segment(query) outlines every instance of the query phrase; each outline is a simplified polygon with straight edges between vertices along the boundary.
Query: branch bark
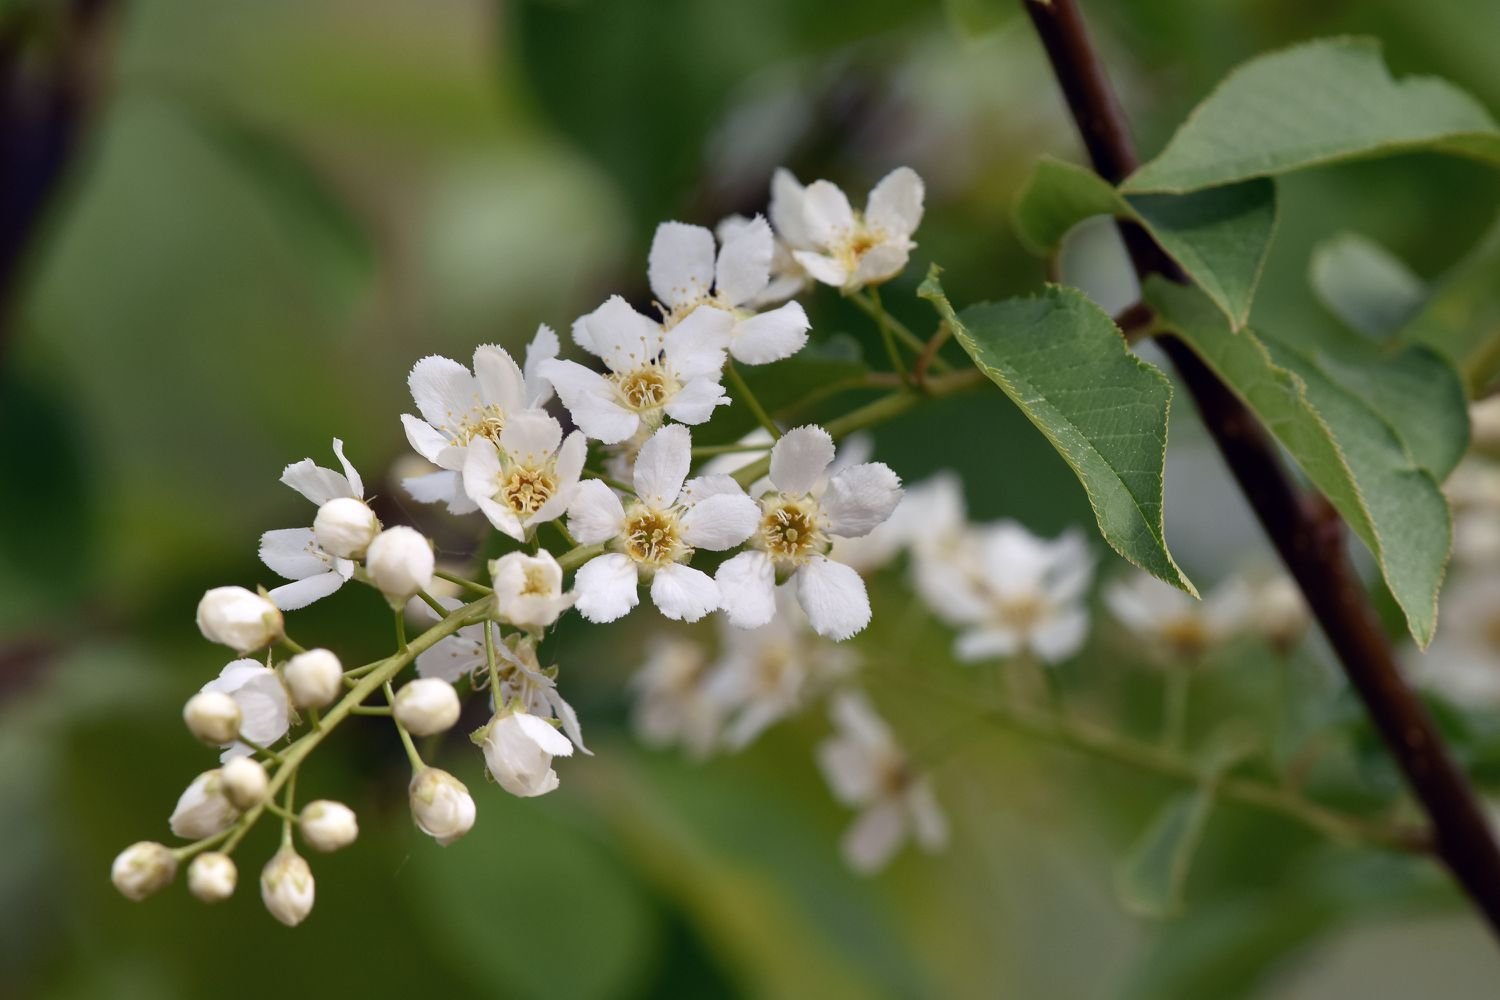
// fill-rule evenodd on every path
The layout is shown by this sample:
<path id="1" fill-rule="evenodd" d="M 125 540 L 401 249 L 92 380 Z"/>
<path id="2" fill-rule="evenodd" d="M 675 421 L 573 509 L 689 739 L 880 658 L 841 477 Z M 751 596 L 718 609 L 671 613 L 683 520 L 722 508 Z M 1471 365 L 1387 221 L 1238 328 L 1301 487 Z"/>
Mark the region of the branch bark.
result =
<path id="1" fill-rule="evenodd" d="M 1500 938 L 1500 851 L 1465 774 L 1455 763 L 1426 710 L 1401 677 L 1392 646 L 1348 557 L 1342 521 L 1322 496 L 1301 492 L 1289 475 L 1276 448 L 1249 410 L 1183 342 L 1166 336 L 1159 341 L 1187 387 L 1228 466 L 1305 597 L 1347 675 L 1432 824 L 1434 850 L 1486 919 L 1493 934 Z M 1096 171 L 1112 184 L 1123 180 L 1139 163 L 1126 122 L 1075 0 L 1021 0 L 1037 30 Z M 1188 279 L 1139 226 L 1121 222 L 1121 233 L 1139 277 L 1157 274 L 1185 284 Z"/>

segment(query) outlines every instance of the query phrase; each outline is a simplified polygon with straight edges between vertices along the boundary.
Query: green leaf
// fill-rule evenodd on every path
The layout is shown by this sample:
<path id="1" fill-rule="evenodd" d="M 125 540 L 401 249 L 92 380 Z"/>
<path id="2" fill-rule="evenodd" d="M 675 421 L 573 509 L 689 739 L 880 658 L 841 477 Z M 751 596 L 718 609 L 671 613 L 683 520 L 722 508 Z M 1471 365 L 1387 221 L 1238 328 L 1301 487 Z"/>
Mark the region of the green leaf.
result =
<path id="1" fill-rule="evenodd" d="M 1398 331 L 1419 313 L 1427 297 L 1426 285 L 1402 261 L 1381 245 L 1357 233 L 1342 232 L 1314 247 L 1310 265 L 1310 282 L 1318 298 L 1331 312 L 1352 329 L 1373 337 L 1384 338 Z"/>
<path id="2" fill-rule="evenodd" d="M 1486 109 L 1467 93 L 1440 79 L 1416 77 L 1395 81 L 1382 60 L 1378 41 L 1362 38 L 1320 39 L 1255 58 L 1230 73 L 1191 113 L 1158 156 L 1138 169 L 1121 186 L 1125 192 L 1186 192 L 1348 160 L 1419 151 L 1450 153 L 1500 163 L 1500 131 Z"/>
<path id="3" fill-rule="evenodd" d="M 1009 396 L 1073 469 L 1086 491 L 1104 539 L 1123 557 L 1161 579 L 1196 596 L 1197 591 L 1167 551 L 1162 520 L 1162 483 L 1171 384 L 1159 370 L 1132 355 L 1111 319 L 1076 289 L 1050 286 L 1039 296 L 973 305 L 957 315 L 943 292 L 935 266 L 917 293 L 932 302 L 977 366 Z"/>
<path id="4" fill-rule="evenodd" d="M 1265 178 L 1184 195 L 1123 195 L 1090 169 L 1043 157 L 1019 195 L 1013 215 L 1018 239 L 1035 254 L 1048 255 L 1059 245 L 1067 232 L 1084 219 L 1108 214 L 1142 224 L 1163 249 L 1184 269 L 1238 328 L 1248 321 L 1252 300 L 1273 235 L 1276 218 L 1275 184 Z"/>
<path id="5" fill-rule="evenodd" d="M 1464 257 L 1436 282 L 1422 310 L 1400 334 L 1401 340 L 1431 345 L 1460 367 L 1471 395 L 1478 396 L 1500 373 L 1500 285 L 1494 278 L 1500 271 L 1500 219 Z"/>
<path id="6" fill-rule="evenodd" d="M 1454 429 L 1462 418 L 1449 411 L 1462 403 L 1446 388 L 1447 403 L 1435 409 L 1429 395 L 1394 404 L 1402 389 L 1432 376 L 1431 354 L 1368 359 L 1362 364 L 1322 352 L 1307 353 L 1246 330 L 1234 333 L 1198 291 L 1153 277 L 1145 287 L 1146 300 L 1254 412 L 1372 551 L 1416 641 L 1425 648 L 1436 629 L 1437 597 L 1451 548 L 1451 518 L 1435 474 L 1456 454 L 1457 442 L 1437 440 L 1439 425 Z M 1421 459 L 1413 453 L 1414 441 L 1425 451 Z"/>

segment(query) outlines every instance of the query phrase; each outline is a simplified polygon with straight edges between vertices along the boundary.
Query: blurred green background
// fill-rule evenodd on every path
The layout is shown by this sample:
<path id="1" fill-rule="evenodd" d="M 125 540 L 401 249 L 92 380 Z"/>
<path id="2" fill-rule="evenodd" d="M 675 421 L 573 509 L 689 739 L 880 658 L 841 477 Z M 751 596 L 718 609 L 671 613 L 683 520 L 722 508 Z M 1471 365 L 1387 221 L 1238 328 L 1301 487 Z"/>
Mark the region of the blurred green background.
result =
<path id="1" fill-rule="evenodd" d="M 409 364 L 429 352 L 466 359 L 478 341 L 521 347 L 541 321 L 562 330 L 613 290 L 643 299 L 646 246 L 662 218 L 702 223 L 762 208 L 775 165 L 863 190 L 895 165 L 911 164 L 929 181 L 929 208 L 914 266 L 885 298 L 919 330 L 931 313 L 909 293 L 932 260 L 958 303 L 1034 289 L 1042 273 L 1009 233 L 1009 202 L 1039 153 L 1079 154 L 1031 30 L 1009 2 L 729 0 L 143 0 L 122 5 L 100 57 L 103 97 L 93 127 L 28 253 L 17 317 L 0 364 L 0 993 L 13 996 L 164 997 L 445 993 L 502 997 L 1493 997 L 1500 953 L 1429 864 L 1329 844 L 1282 820 L 1227 805 L 1215 813 L 1179 919 L 1147 922 L 1124 913 L 1111 890 L 1115 865 L 1173 786 L 979 727 L 944 759 L 934 778 L 955 838 L 938 858 L 908 853 L 874 880 L 847 873 L 835 845 L 849 817 L 830 800 L 809 755 L 828 725 L 817 711 L 774 730 L 746 752 L 696 765 L 631 740 L 624 684 L 662 620 L 645 610 L 620 629 L 563 632 L 551 647 L 596 756 L 563 762 L 558 794 L 519 801 L 484 783 L 480 759 L 457 729 L 438 757 L 476 791 L 480 824 L 460 843 L 441 850 L 408 823 L 404 757 L 379 720 L 354 720 L 304 777 L 304 793 L 347 800 L 362 817 L 358 846 L 315 862 L 318 909 L 294 932 L 263 912 L 253 878 L 274 837 L 263 828 L 242 847 L 239 895 L 210 912 L 177 887 L 140 906 L 111 891 L 108 863 L 127 842 L 160 837 L 179 790 L 214 759 L 180 725 L 180 704 L 225 661 L 192 627 L 195 600 L 208 585 L 275 583 L 254 557 L 260 531 L 309 523 L 310 509 L 276 480 L 284 464 L 309 455 L 327 464 L 337 434 L 392 518 L 416 521 L 462 554 L 470 531 L 410 505 L 383 472 L 408 451 L 399 425 Z M 1440 73 L 1500 107 L 1500 6 L 1489 0 L 1331 2 L 1135 0 L 1086 5 L 1147 153 L 1227 68 L 1259 51 L 1317 34 L 1379 35 L 1397 72 Z M 1430 278 L 1458 259 L 1493 219 L 1500 183 L 1473 163 L 1410 157 L 1290 177 L 1255 321 L 1269 328 L 1340 336 L 1306 288 L 1310 247 L 1342 228 L 1375 237 Z M 1045 534 L 1092 521 L 1077 481 L 997 392 L 935 405 L 877 433 L 880 456 L 911 481 L 944 467 L 962 470 L 976 517 L 1013 516 Z M 869 685 L 905 744 L 921 748 L 961 723 L 987 679 L 948 661 L 942 629 L 902 612 L 910 600 L 895 569 L 876 582 Z M 1166 508 L 1172 544 L 1194 575 L 1209 581 L 1265 549 L 1184 401 L 1174 413 Z M 1354 806 L 1391 799 L 1398 784 L 1313 645 L 1291 664 L 1304 727 L 1352 731 L 1328 788 Z M 1115 633 L 1102 624 L 1088 653 L 1061 674 L 1077 705 L 1149 732 L 1158 696 Z M 345 592 L 293 617 L 294 633 L 359 662 L 386 650 L 387 616 L 372 593 Z M 1271 663 L 1261 649 L 1234 648 L 1203 683 L 1193 725 L 1269 711 Z M 1107 307 L 1132 298 L 1107 236 L 1077 241 L 1078 268 Z M 811 300 L 818 341 L 846 331 L 880 357 L 858 315 L 825 293 Z"/>

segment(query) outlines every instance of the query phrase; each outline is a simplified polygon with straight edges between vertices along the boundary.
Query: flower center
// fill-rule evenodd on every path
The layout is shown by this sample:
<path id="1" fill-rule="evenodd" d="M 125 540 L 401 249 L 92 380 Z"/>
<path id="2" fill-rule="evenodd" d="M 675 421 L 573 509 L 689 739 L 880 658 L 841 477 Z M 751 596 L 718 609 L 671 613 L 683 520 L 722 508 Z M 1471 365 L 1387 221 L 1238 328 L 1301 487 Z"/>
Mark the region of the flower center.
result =
<path id="1" fill-rule="evenodd" d="M 542 567 L 529 565 L 525 569 L 523 586 L 521 591 L 522 595 L 538 595 L 545 596 L 550 594 L 552 589 L 547 576 Z"/>
<path id="2" fill-rule="evenodd" d="M 519 515 L 528 515 L 536 513 L 556 491 L 557 485 L 556 479 L 550 470 L 524 467 L 516 467 L 502 482 L 499 495 L 503 502 Z"/>
<path id="3" fill-rule="evenodd" d="M 654 566 L 664 566 L 691 554 L 691 549 L 683 543 L 676 514 L 671 511 L 664 511 L 639 506 L 627 516 L 624 534 L 625 551 L 634 561 Z"/>
<path id="4" fill-rule="evenodd" d="M 1212 635 L 1204 622 L 1197 616 L 1184 616 L 1164 623 L 1160 629 L 1160 633 L 1170 651 L 1176 655 L 1185 658 L 1197 657 L 1207 651 L 1212 642 Z"/>
<path id="5" fill-rule="evenodd" d="M 674 388 L 670 376 L 653 362 L 628 373 L 615 376 L 616 386 L 622 400 L 631 408 L 639 412 L 658 408 L 672 395 Z"/>
<path id="6" fill-rule="evenodd" d="M 1031 592 L 1012 595 L 998 599 L 995 604 L 996 613 L 1001 622 L 1018 631 L 1027 632 L 1037 627 L 1046 617 L 1051 605 L 1039 594 Z"/>
<path id="7" fill-rule="evenodd" d="M 829 542 L 817 523 L 817 508 L 814 502 L 803 500 L 792 500 L 782 498 L 771 502 L 765 506 L 757 538 L 758 544 L 776 560 L 800 564 L 811 556 L 826 549 Z"/>
<path id="8" fill-rule="evenodd" d="M 489 404 L 470 416 L 462 426 L 457 436 L 464 447 L 477 438 L 487 439 L 498 446 L 501 433 L 504 427 L 504 412 L 498 405 Z"/>

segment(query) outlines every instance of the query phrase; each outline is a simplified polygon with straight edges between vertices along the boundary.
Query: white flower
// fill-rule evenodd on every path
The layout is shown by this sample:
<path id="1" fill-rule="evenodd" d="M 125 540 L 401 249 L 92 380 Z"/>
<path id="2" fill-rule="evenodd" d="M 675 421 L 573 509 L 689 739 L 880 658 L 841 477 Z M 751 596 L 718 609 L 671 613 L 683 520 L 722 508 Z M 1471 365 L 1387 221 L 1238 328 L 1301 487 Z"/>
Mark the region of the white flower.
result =
<path id="1" fill-rule="evenodd" d="M 283 668 L 283 676 L 293 704 L 300 708 L 321 709 L 334 701 L 343 692 L 343 669 L 338 657 L 329 650 L 317 648 L 294 655 Z"/>
<path id="2" fill-rule="evenodd" d="M 366 560 L 366 567 L 372 583 L 397 607 L 408 599 L 431 585 L 435 568 L 435 556 L 431 542 L 419 532 L 407 526 L 397 526 L 385 530 L 370 544 Z"/>
<path id="3" fill-rule="evenodd" d="M 238 736 L 260 746 L 267 746 L 284 736 L 290 724 L 290 706 L 286 692 L 275 672 L 252 659 L 238 659 L 227 664 L 216 679 L 204 685 L 201 691 L 224 693 L 233 698 L 240 708 L 241 718 Z M 251 748 L 243 743 L 233 743 L 220 758 L 226 760 L 251 753 Z"/>
<path id="4" fill-rule="evenodd" d="M 363 558 L 369 544 L 382 528 L 379 519 L 363 500 L 350 497 L 339 497 L 324 503 L 318 510 L 313 523 L 314 538 L 320 549 L 334 557 L 353 560 Z"/>
<path id="5" fill-rule="evenodd" d="M 358 834 L 357 815 L 345 804 L 330 800 L 316 800 L 305 805 L 299 816 L 298 828 L 305 842 L 315 850 L 326 853 L 341 849 L 356 841 Z"/>
<path id="6" fill-rule="evenodd" d="M 283 635 L 284 623 L 282 613 L 270 600 L 242 587 L 229 586 L 214 588 L 206 592 L 197 607 L 196 621 L 202 635 L 211 641 L 225 645 L 242 654 L 260 649 L 278 640 Z"/>
<path id="7" fill-rule="evenodd" d="M 802 200 L 804 188 L 788 170 L 779 167 L 772 175 L 768 213 L 774 241 L 770 263 L 770 280 L 765 289 L 747 304 L 759 308 L 780 303 L 802 293 L 813 285 L 813 280 L 793 256 L 793 249 L 811 249 L 802 220 Z M 715 230 L 721 243 L 726 243 L 755 221 L 738 215 L 732 215 L 722 220 Z"/>
<path id="8" fill-rule="evenodd" d="M 883 868 L 909 835 L 914 835 L 918 845 L 928 852 L 940 851 L 948 841 L 948 826 L 926 779 L 914 773 L 909 763 L 895 743 L 888 728 L 861 694 L 841 692 L 830 701 L 830 716 L 837 733 L 816 747 L 817 762 L 835 797 L 844 805 L 863 810 L 841 840 L 841 850 L 848 865 L 865 875 Z"/>
<path id="9" fill-rule="evenodd" d="M 729 719 L 723 726 L 723 742 L 729 750 L 742 750 L 773 724 L 797 712 L 821 683 L 847 675 L 856 665 L 855 653 L 814 635 L 790 584 L 776 588 L 776 614 L 767 624 L 751 630 L 728 626 L 721 633 L 722 654 L 706 683 L 706 694 Z"/>
<path id="10" fill-rule="evenodd" d="M 1194 662 L 1244 628 L 1252 604 L 1249 586 L 1239 577 L 1230 578 L 1199 601 L 1182 591 L 1144 573 L 1137 573 L 1127 581 L 1114 580 L 1104 591 L 1104 603 L 1118 621 L 1146 643 L 1148 651 L 1160 660 Z"/>
<path id="11" fill-rule="evenodd" d="M 311 870 L 306 861 L 289 846 L 282 846 L 263 869 L 260 880 L 262 900 L 270 914 L 285 926 L 296 927 L 311 913 L 315 898 L 315 884 Z"/>
<path id="12" fill-rule="evenodd" d="M 218 852 L 205 852 L 195 857 L 188 867 L 188 884 L 190 892 L 201 901 L 207 903 L 220 902 L 232 896 L 237 884 L 237 869 L 230 855 Z"/>
<path id="13" fill-rule="evenodd" d="M 454 683 L 485 665 L 484 630 L 490 627 L 488 621 L 462 627 L 452 635 L 445 637 L 416 657 L 417 672 L 420 676 L 438 678 Z M 408 613 L 418 620 L 435 623 L 438 619 L 433 610 L 423 602 L 413 600 L 408 607 Z M 452 611 L 464 605 L 460 599 L 439 597 L 438 601 L 446 610 Z"/>
<path id="14" fill-rule="evenodd" d="M 253 758 L 242 756 L 226 761 L 220 770 L 221 787 L 225 796 L 236 809 L 246 810 L 262 803 L 267 798 L 269 790 L 269 780 L 265 767 Z"/>
<path id="15" fill-rule="evenodd" d="M 723 562 L 715 576 L 731 623 L 749 629 L 769 622 L 774 612 L 774 587 L 778 575 L 795 579 L 798 599 L 818 634 L 840 640 L 850 638 L 869 623 L 871 611 L 864 584 L 857 571 L 828 557 L 832 536 L 860 537 L 891 516 L 902 495 L 898 476 L 882 463 L 863 463 L 827 475 L 836 453 L 830 435 L 818 426 L 794 428 L 777 441 L 771 452 L 770 482 L 774 489 L 760 498 L 760 522 L 750 540 L 752 549 Z"/>
<path id="16" fill-rule="evenodd" d="M 627 508 L 613 491 L 597 479 L 581 483 L 569 511 L 569 528 L 580 544 L 609 543 L 613 551 L 590 560 L 575 575 L 578 611 L 591 622 L 610 622 L 623 616 L 638 603 L 637 584 L 649 579 L 653 602 L 667 618 L 695 622 L 720 606 L 720 590 L 711 576 L 685 565 L 697 547 L 720 552 L 744 541 L 755 528 L 756 506 L 732 480 L 685 482 L 691 461 L 691 439 L 686 428 L 674 425 L 661 428 L 643 445 L 634 470 L 635 497 Z"/>
<path id="17" fill-rule="evenodd" d="M 197 840 L 218 834 L 232 826 L 239 816 L 239 812 L 226 796 L 222 783 L 221 772 L 216 768 L 198 775 L 182 793 L 170 818 L 169 825 L 174 835 L 189 840 Z"/>
<path id="18" fill-rule="evenodd" d="M 184 708 L 184 720 L 188 728 L 197 739 L 210 744 L 221 745 L 232 742 L 238 736 L 241 719 L 241 710 L 232 697 L 221 692 L 200 692 L 188 700 Z"/>
<path id="19" fill-rule="evenodd" d="M 1417 683 L 1439 694 L 1456 706 L 1485 709 L 1500 707 L 1500 572 L 1492 568 L 1488 571 L 1457 575 L 1442 597 L 1441 610 L 1444 627 L 1440 629 L 1426 653 L 1415 655 L 1409 671 Z"/>
<path id="20" fill-rule="evenodd" d="M 570 756 L 574 745 L 549 722 L 525 712 L 501 713 L 490 723 L 483 744 L 483 750 L 490 773 L 504 790 L 521 797 L 539 796 L 558 788 L 559 780 L 551 765 L 553 756 Z"/>
<path id="21" fill-rule="evenodd" d="M 462 474 L 469 445 L 481 440 L 496 444 L 510 416 L 523 410 L 540 408 L 550 398 L 552 389 L 539 368 L 559 353 L 557 334 L 543 324 L 527 348 L 524 372 L 506 351 L 495 345 L 482 345 L 474 351 L 472 373 L 457 362 L 436 355 L 420 359 L 409 374 L 409 386 L 421 416 L 403 415 L 402 420 L 409 443 L 421 456 L 438 467 L 438 471 L 404 479 L 403 485 L 414 499 L 426 503 L 445 502 L 452 514 L 472 513 L 477 507 L 464 490 Z"/>
<path id="22" fill-rule="evenodd" d="M 543 550 L 534 555 L 515 551 L 490 562 L 489 568 L 493 583 L 496 611 L 501 620 L 512 625 L 535 630 L 544 629 L 554 623 L 562 613 L 574 604 L 574 592 L 563 593 L 563 570 L 549 551 Z"/>
<path id="23" fill-rule="evenodd" d="M 561 424 L 554 418 L 541 410 L 526 410 L 510 414 L 495 446 L 483 441 L 469 445 L 463 469 L 463 489 L 496 528 L 518 541 L 526 541 L 530 528 L 561 516 L 569 503 L 586 459 L 587 445 L 582 433 L 575 431 L 563 441 Z"/>
<path id="24" fill-rule="evenodd" d="M 416 679 L 405 684 L 396 694 L 393 711 L 396 721 L 414 736 L 429 736 L 446 731 L 458 721 L 461 705 L 452 684 L 446 680 L 428 677 Z"/>
<path id="25" fill-rule="evenodd" d="M 716 260 L 714 234 L 706 228 L 669 221 L 658 226 L 650 251 L 648 272 L 651 288 L 665 314 L 664 323 L 669 329 L 703 305 L 721 309 L 734 317 L 727 344 L 730 355 L 745 364 L 758 365 L 791 357 L 805 345 L 810 325 L 801 304 L 791 302 L 761 314 L 753 307 L 770 288 L 774 242 L 771 228 L 764 218 L 758 217 L 726 232 Z"/>
<path id="26" fill-rule="evenodd" d="M 176 856 L 170 849 L 156 842 L 142 841 L 129 846 L 116 857 L 111 866 L 111 879 L 114 886 L 123 896 L 134 901 L 141 901 L 168 885 L 174 878 L 177 866 Z"/>
<path id="27" fill-rule="evenodd" d="M 424 833 L 433 837 L 441 846 L 447 846 L 466 834 L 473 826 L 476 816 L 476 805 L 466 786 L 447 771 L 425 766 L 414 775 L 409 787 L 409 802 L 415 824 Z"/>
<path id="28" fill-rule="evenodd" d="M 901 274 L 915 245 L 911 238 L 923 215 L 924 188 L 921 178 L 912 169 L 904 167 L 892 171 L 873 188 L 864 214 L 855 213 L 843 191 L 828 181 L 816 181 L 801 191 L 800 212 L 791 206 L 797 200 L 791 188 L 785 188 L 782 198 L 784 209 L 772 218 L 799 219 L 792 227 L 802 229 L 800 233 L 787 234 L 784 221 L 780 230 L 783 239 L 795 246 L 794 239 L 808 247 L 792 251 L 797 262 L 817 281 L 849 291 L 885 281 Z"/>
<path id="29" fill-rule="evenodd" d="M 702 643 L 686 639 L 657 637 L 648 648 L 647 659 L 629 683 L 636 697 L 631 718 L 633 729 L 641 740 L 651 746 L 662 747 L 678 744 L 692 757 L 702 759 L 710 753 L 718 742 L 724 711 L 709 693 L 706 684 L 710 662 Z"/>
<path id="30" fill-rule="evenodd" d="M 1090 617 L 1083 601 L 1093 576 L 1094 561 L 1083 535 L 1074 529 L 1053 540 L 1042 539 L 1013 521 L 1002 521 L 985 529 L 979 541 L 979 565 L 974 587 L 952 611 L 964 627 L 955 641 L 955 656 L 965 662 L 1015 656 L 1027 651 L 1043 663 L 1056 663 L 1075 654 L 1085 641 Z"/>
<path id="31" fill-rule="evenodd" d="M 492 707 L 498 712 L 503 706 L 510 706 L 545 720 L 555 719 L 565 735 L 583 753 L 591 755 L 582 738 L 579 720 L 571 705 L 561 697 L 556 684 L 558 668 L 554 666 L 543 669 L 538 661 L 536 639 L 529 635 L 513 634 L 496 643 L 499 685 L 497 690 L 492 692 Z"/>
<path id="32" fill-rule="evenodd" d="M 1500 563 L 1500 465 L 1471 455 L 1456 467 L 1443 487 L 1453 509 L 1453 552 L 1455 560 L 1464 565 L 1481 568 Z M 1472 411 L 1477 415 L 1481 410 L 1477 404 Z M 1476 425 L 1476 438 L 1480 430 Z"/>
<path id="33" fill-rule="evenodd" d="M 1250 625 L 1278 651 L 1286 654 L 1299 642 L 1311 623 L 1311 616 L 1302 594 L 1295 581 L 1285 573 L 1277 573 L 1255 583 L 1251 596 L 1251 605 L 1248 616 Z"/>
<path id="34" fill-rule="evenodd" d="M 551 360 L 542 364 L 539 371 L 552 382 L 577 426 L 588 436 L 608 445 L 623 442 L 643 427 L 655 428 L 665 416 L 689 425 L 707 422 L 716 407 L 730 402 L 720 382 L 734 316 L 715 307 L 698 307 L 669 330 L 633 309 L 617 295 L 591 313 L 579 319 L 573 327 L 573 339 L 581 347 L 600 357 L 608 370 L 604 375 L 571 361 Z"/>
<path id="35" fill-rule="evenodd" d="M 271 530 L 261 535 L 260 558 L 275 573 L 294 582 L 270 590 L 268 597 L 282 610 L 296 610 L 337 591 L 353 574 L 354 565 L 348 557 L 319 545 L 316 527 Z M 360 544 L 361 523 L 379 523 L 363 504 L 363 480 L 344 454 L 342 441 L 334 438 L 333 449 L 344 471 L 340 473 L 316 465 L 310 457 L 287 466 L 279 480 L 317 506 L 321 517 L 326 506 L 341 500 L 323 520 L 327 540 L 343 549 Z M 350 507 L 351 503 L 364 507 L 364 513 Z"/>

